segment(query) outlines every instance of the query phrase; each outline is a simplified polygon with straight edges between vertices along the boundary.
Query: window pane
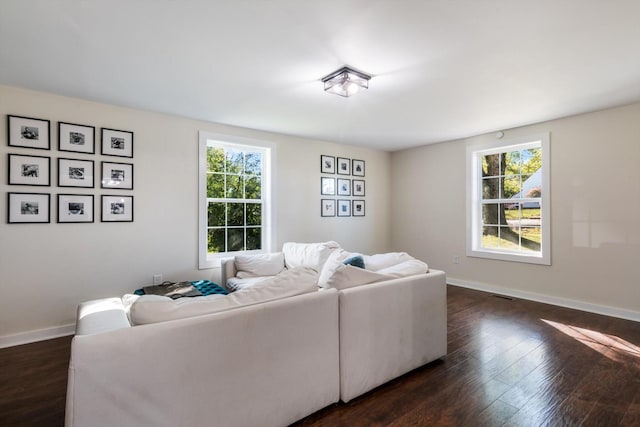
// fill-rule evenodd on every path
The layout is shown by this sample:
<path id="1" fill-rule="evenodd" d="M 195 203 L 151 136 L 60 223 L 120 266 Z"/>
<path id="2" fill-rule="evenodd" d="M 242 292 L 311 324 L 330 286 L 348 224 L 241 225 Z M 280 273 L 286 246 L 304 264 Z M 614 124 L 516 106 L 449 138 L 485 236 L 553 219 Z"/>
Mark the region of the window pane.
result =
<path id="1" fill-rule="evenodd" d="M 244 226 L 244 203 L 227 203 L 227 226 Z"/>
<path id="2" fill-rule="evenodd" d="M 517 175 L 521 174 L 521 151 L 514 151 L 505 153 L 505 168 L 502 174 L 505 175 Z"/>
<path id="3" fill-rule="evenodd" d="M 520 193 L 521 191 L 521 185 L 520 176 L 509 175 L 504 178 L 502 198 L 510 198 L 514 196 L 518 197 L 522 197 Z"/>
<path id="4" fill-rule="evenodd" d="M 208 237 L 207 248 L 208 252 L 211 253 L 225 252 L 225 229 L 209 229 L 207 233 Z"/>
<path id="5" fill-rule="evenodd" d="M 245 174 L 250 175 L 261 175 L 262 169 L 262 154 L 255 152 L 246 152 L 245 155 Z"/>
<path id="6" fill-rule="evenodd" d="M 211 227 L 221 226 L 225 226 L 225 203 L 215 202 L 217 203 L 209 203 L 208 208 L 208 226 Z"/>
<path id="7" fill-rule="evenodd" d="M 262 225 L 262 218 L 261 213 L 262 205 L 260 204 L 248 203 L 246 206 L 246 212 L 247 220 L 246 225 Z"/>
<path id="8" fill-rule="evenodd" d="M 207 174 L 207 198 L 224 198 L 224 175 L 220 174 Z"/>
<path id="9" fill-rule="evenodd" d="M 243 198 L 243 189 L 244 177 L 240 176 L 231 175 L 227 175 L 226 195 L 227 198 Z"/>
<path id="10" fill-rule="evenodd" d="M 488 227 L 483 227 L 482 242 L 482 247 L 487 248 L 491 248 L 495 249 L 499 248 L 498 227 L 496 226 L 492 226 Z"/>
<path id="11" fill-rule="evenodd" d="M 209 172 L 215 172 L 224 173 L 224 150 L 221 148 L 207 147 L 207 167 Z"/>
<path id="12" fill-rule="evenodd" d="M 246 199 L 261 199 L 261 177 L 246 177 L 245 196 Z"/>
<path id="13" fill-rule="evenodd" d="M 240 251 L 244 250 L 244 228 L 228 228 L 227 231 L 227 251 L 231 252 L 236 251 Z"/>
<path id="14" fill-rule="evenodd" d="M 521 231 L 522 235 L 522 249 L 527 250 L 540 251 L 541 237 L 541 230 L 539 226 L 535 227 L 522 227 Z"/>
<path id="15" fill-rule="evenodd" d="M 226 172 L 233 174 L 240 174 L 244 173 L 244 153 L 241 151 L 230 149 L 226 153 L 226 168 L 227 166 Z"/>
<path id="16" fill-rule="evenodd" d="M 485 204 L 482 206 L 483 210 L 483 216 L 482 220 L 484 225 L 499 225 L 499 204 L 490 203 L 492 204 Z"/>
<path id="17" fill-rule="evenodd" d="M 247 250 L 254 250 L 261 249 L 261 240 L 262 236 L 261 233 L 262 229 L 259 227 L 251 227 L 246 229 L 247 237 Z"/>
<path id="18" fill-rule="evenodd" d="M 533 174 L 537 171 L 542 167 L 542 148 L 535 148 L 533 149 L 523 150 L 521 153 L 523 162 L 522 171 L 523 174 Z"/>
<path id="19" fill-rule="evenodd" d="M 483 176 L 491 177 L 500 175 L 500 163 L 505 154 L 493 154 L 489 155 L 483 156 Z"/>
<path id="20" fill-rule="evenodd" d="M 483 200 L 492 199 L 498 199 L 500 196 L 500 188 L 501 178 L 485 178 L 482 180 L 483 188 Z"/>

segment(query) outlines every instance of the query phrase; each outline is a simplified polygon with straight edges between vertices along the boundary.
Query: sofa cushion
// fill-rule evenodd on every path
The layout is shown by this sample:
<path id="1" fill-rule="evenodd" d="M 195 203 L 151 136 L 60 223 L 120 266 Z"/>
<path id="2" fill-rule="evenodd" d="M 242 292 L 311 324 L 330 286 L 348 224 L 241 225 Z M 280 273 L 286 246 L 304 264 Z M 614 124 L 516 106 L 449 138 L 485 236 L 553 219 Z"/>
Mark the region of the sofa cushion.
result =
<path id="1" fill-rule="evenodd" d="M 278 274 L 285 268 L 284 255 L 281 251 L 277 253 L 272 253 L 249 255 L 236 255 L 234 261 L 237 272 L 236 276 L 242 278 L 264 276 L 273 276 Z"/>
<path id="2" fill-rule="evenodd" d="M 333 251 L 340 247 L 339 243 L 332 241 L 318 243 L 300 243 L 288 242 L 283 245 L 283 251 L 285 259 L 285 263 L 287 268 L 305 267 L 312 268 L 319 273 L 326 261 Z"/>
<path id="3" fill-rule="evenodd" d="M 263 276 L 259 277 L 246 277 L 244 278 L 238 277 L 228 278 L 226 287 L 232 292 L 251 287 L 265 280 L 270 279 L 275 276 Z"/>
<path id="4" fill-rule="evenodd" d="M 415 259 L 411 259 L 389 267 L 382 269 L 376 271 L 376 273 L 389 275 L 395 277 L 405 277 L 420 274 L 424 274 L 428 272 L 428 265 L 420 260 Z"/>
<path id="5" fill-rule="evenodd" d="M 352 257 L 358 256 L 361 254 L 348 252 L 341 248 L 339 248 L 332 251 L 321 269 L 318 281 L 318 285 L 323 288 L 328 287 L 327 283 L 330 278 L 334 273 L 340 266 L 344 265 L 344 261 Z"/>
<path id="6" fill-rule="evenodd" d="M 350 265 L 345 265 L 343 264 L 337 268 L 331 277 L 327 281 L 326 287 L 331 288 L 335 288 L 339 290 L 346 289 L 352 287 L 373 283 L 394 278 L 394 276 L 383 274 L 377 272 L 364 269 Z"/>
<path id="7" fill-rule="evenodd" d="M 294 268 L 282 272 L 245 289 L 241 289 L 228 295 L 212 295 L 204 297 L 172 299 L 166 297 L 151 295 L 145 295 L 134 298 L 127 296 L 123 297 L 123 302 L 130 305 L 129 314 L 132 324 L 139 325 L 191 317 L 226 311 L 240 307 L 276 300 L 310 292 L 317 291 L 317 274 L 313 269 L 303 268 Z"/>
<path id="8" fill-rule="evenodd" d="M 413 257 L 404 252 L 392 252 L 388 253 L 378 254 L 367 256 L 366 254 L 364 257 L 365 268 L 368 270 L 376 271 L 384 269 L 401 263 L 406 261 L 413 260 Z"/>

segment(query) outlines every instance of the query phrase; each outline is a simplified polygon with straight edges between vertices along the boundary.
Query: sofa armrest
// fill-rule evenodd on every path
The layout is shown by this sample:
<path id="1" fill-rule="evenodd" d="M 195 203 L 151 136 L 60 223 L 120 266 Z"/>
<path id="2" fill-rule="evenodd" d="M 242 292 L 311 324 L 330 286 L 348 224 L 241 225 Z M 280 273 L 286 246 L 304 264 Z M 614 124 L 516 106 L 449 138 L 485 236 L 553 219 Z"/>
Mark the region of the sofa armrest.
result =
<path id="1" fill-rule="evenodd" d="M 88 301 L 79 305 L 77 312 L 76 335 L 88 335 L 111 331 L 124 328 L 130 328 L 131 325 L 129 321 L 123 304 L 121 298 L 107 298 L 96 300 Z"/>
<path id="2" fill-rule="evenodd" d="M 228 289 L 227 284 L 227 280 L 236 276 L 237 272 L 235 265 L 235 259 L 236 258 L 232 257 L 227 258 L 221 258 L 221 285 Z"/>
<path id="3" fill-rule="evenodd" d="M 345 289 L 339 292 L 340 330 L 340 365 L 341 399 L 346 402 L 388 381 L 447 354 L 447 309 L 445 272 L 432 270 L 428 273 Z"/>

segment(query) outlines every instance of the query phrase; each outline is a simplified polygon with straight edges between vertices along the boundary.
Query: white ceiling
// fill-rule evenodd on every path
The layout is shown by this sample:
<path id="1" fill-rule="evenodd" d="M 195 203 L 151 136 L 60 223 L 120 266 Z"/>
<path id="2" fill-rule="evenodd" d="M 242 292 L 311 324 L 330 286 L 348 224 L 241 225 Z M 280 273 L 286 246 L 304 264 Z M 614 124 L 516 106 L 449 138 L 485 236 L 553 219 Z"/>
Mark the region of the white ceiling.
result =
<path id="1" fill-rule="evenodd" d="M 227 124 L 335 142 L 393 150 L 480 134 L 565 116 L 640 101 L 640 0 L 323 0 L 0 0 L 0 83 L 64 95 Z M 348 99 L 323 92 L 322 77 L 346 64 L 374 75 L 369 90 Z"/>

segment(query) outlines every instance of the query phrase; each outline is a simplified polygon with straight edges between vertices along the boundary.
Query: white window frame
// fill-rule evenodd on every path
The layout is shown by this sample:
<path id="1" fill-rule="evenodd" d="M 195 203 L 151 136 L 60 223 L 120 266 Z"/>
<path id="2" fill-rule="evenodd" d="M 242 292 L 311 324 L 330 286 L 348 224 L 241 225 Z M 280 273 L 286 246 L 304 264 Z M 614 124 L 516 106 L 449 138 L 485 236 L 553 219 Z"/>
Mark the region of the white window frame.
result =
<path id="1" fill-rule="evenodd" d="M 262 253 L 271 252 L 275 234 L 273 194 L 272 189 L 275 153 L 275 147 L 273 143 L 241 137 L 214 133 L 205 131 L 199 131 L 199 148 L 198 152 L 199 160 L 198 175 L 199 205 L 198 210 L 199 214 L 198 247 L 199 258 L 198 263 L 200 269 L 216 268 L 220 267 L 220 259 L 242 253 Z M 207 219 L 208 213 L 207 184 L 207 146 L 209 141 L 224 147 L 246 150 L 258 149 L 263 152 L 262 197 L 262 249 L 258 250 L 214 253 L 208 253 L 207 239 L 208 235 L 207 231 L 208 223 Z"/>
<path id="2" fill-rule="evenodd" d="M 550 138 L 549 133 L 541 134 L 467 145 L 467 256 L 544 265 L 551 265 L 551 246 L 550 241 L 551 235 L 550 212 L 551 189 L 550 180 Z M 482 235 L 482 156 L 502 152 L 530 148 L 539 144 L 542 150 L 542 173 L 541 216 L 541 249 L 539 253 L 522 252 L 496 248 L 485 248 L 481 247 Z"/>

